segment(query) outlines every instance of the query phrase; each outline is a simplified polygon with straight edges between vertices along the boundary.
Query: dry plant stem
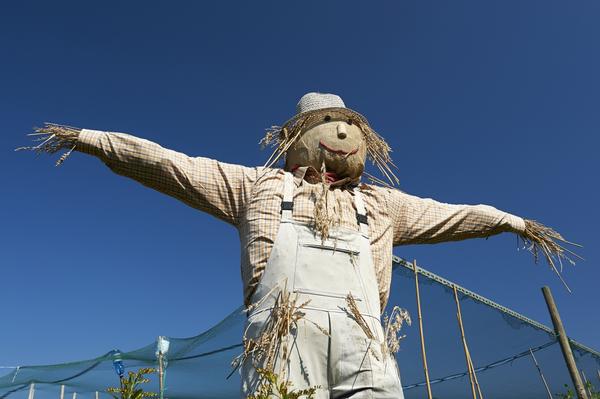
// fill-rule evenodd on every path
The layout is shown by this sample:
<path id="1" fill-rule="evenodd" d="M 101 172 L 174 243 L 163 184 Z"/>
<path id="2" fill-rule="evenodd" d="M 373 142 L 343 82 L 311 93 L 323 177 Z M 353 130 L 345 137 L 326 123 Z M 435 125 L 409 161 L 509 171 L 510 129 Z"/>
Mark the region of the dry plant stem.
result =
<path id="1" fill-rule="evenodd" d="M 314 216 L 315 230 L 320 234 L 322 242 L 326 240 L 329 236 L 329 229 L 332 221 L 328 213 L 328 198 L 329 186 L 322 182 L 321 187 L 321 194 L 315 203 L 314 212 Z"/>
<path id="2" fill-rule="evenodd" d="M 371 182 L 371 183 L 383 186 L 392 189 L 395 188 L 388 183 L 383 180 L 380 179 L 375 176 L 363 171 L 363 173 Z"/>
<path id="3" fill-rule="evenodd" d="M 557 232 L 551 228 L 533 220 L 525 220 L 525 230 L 520 236 L 525 244 L 525 248 L 533 254 L 536 264 L 541 253 L 549 265 L 557 275 L 568 291 L 571 292 L 570 288 L 564 280 L 561 274 L 562 268 L 562 259 L 566 260 L 574 266 L 575 262 L 569 255 L 582 260 L 584 259 L 572 251 L 559 244 L 560 242 L 580 247 L 580 245 L 567 241 Z M 555 261 L 559 261 L 560 271 L 556 266 Z"/>
<path id="4" fill-rule="evenodd" d="M 375 339 L 375 336 L 366 322 L 359 309 L 355 299 L 350 292 L 346 298 L 346 302 L 348 306 L 350 311 L 350 315 L 356 322 L 363 331 L 367 337 L 367 338 L 371 339 Z"/>
<path id="5" fill-rule="evenodd" d="M 322 178 L 321 187 L 321 193 L 314 205 L 314 216 L 315 230 L 320 233 L 322 242 L 326 240 L 329 236 L 329 230 L 332 224 L 333 220 L 329 215 L 328 201 L 328 197 L 330 185 L 325 181 L 325 165 L 323 162 L 321 173 Z"/>
<path id="6" fill-rule="evenodd" d="M 305 313 L 301 310 L 309 304 L 309 300 L 298 305 L 298 296 L 287 291 L 287 285 L 284 285 L 283 289 L 278 293 L 269 317 L 259 336 L 251 338 L 247 336 L 249 325 L 243 335 L 244 352 L 231 363 L 235 371 L 243 362 L 249 359 L 255 369 L 262 369 L 274 374 L 285 381 L 285 364 L 289 357 L 291 349 L 287 343 L 292 330 L 298 328 L 298 321 L 302 319 L 316 326 L 318 330 L 329 336 L 327 331 L 316 323 L 305 318 Z M 273 289 L 255 304 L 250 307 L 255 309 L 261 301 L 273 293 Z M 275 370 L 277 357 L 281 358 L 280 370 Z"/>
<path id="7" fill-rule="evenodd" d="M 417 260 L 413 260 L 413 266 L 415 278 L 416 297 L 418 314 L 420 339 L 422 356 L 422 358 L 424 371 L 428 396 L 428 399 L 432 399 L 432 394 L 426 354 L 422 315 L 421 306 L 419 286 L 418 277 L 418 269 L 416 261 Z"/>
<path id="8" fill-rule="evenodd" d="M 394 354 L 398 352 L 400 348 L 400 342 L 406 335 L 398 335 L 404 323 L 410 326 L 411 324 L 411 319 L 408 310 L 402 309 L 398 306 L 394 306 L 390 315 L 384 317 L 384 341 L 382 344 L 382 353 Z"/>
<path id="9" fill-rule="evenodd" d="M 372 341 L 376 340 L 375 336 L 362 315 L 359 309 L 355 299 L 350 292 L 346 298 L 346 302 L 349 308 L 349 312 L 347 308 L 346 311 L 351 318 L 356 322 L 363 331 L 368 339 Z M 367 351 L 371 352 L 374 357 L 379 361 L 381 360 L 378 355 L 372 347 L 370 342 Z M 382 344 L 382 353 L 385 357 L 385 340 Z"/>
<path id="10" fill-rule="evenodd" d="M 76 147 L 81 129 L 69 126 L 50 123 L 45 123 L 43 128 L 35 128 L 34 133 L 28 134 L 28 136 L 39 137 L 34 139 L 34 142 L 38 142 L 39 144 L 32 146 L 19 147 L 14 151 L 29 150 L 36 152 L 36 154 L 47 153 L 52 154 L 64 149 L 68 149 L 59 159 L 56 163 L 56 166 L 60 166 L 72 152 Z"/>

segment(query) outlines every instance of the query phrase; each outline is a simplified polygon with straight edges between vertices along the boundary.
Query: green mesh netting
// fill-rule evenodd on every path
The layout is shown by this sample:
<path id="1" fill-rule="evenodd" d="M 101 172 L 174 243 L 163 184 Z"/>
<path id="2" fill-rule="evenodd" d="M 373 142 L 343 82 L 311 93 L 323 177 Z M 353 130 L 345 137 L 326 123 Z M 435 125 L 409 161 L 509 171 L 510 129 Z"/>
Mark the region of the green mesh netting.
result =
<path id="1" fill-rule="evenodd" d="M 457 286 L 468 345 L 483 395 L 487 398 L 549 398 L 529 350 L 534 353 L 547 381 L 553 396 L 566 391 L 565 384 L 570 385 L 570 379 L 557 341 L 551 329 L 465 289 Z M 213 328 L 195 337 L 184 339 L 170 338 L 170 348 L 167 354 L 165 397 L 170 399 L 187 398 L 239 398 L 239 375 L 235 372 L 227 379 L 231 372 L 230 361 L 242 351 L 240 341 L 245 317 L 240 307 Z M 35 399 L 58 398 L 63 385 L 65 398 L 71 399 L 76 392 L 78 398 L 107 398 L 106 387 L 119 385 L 118 378 L 113 368 L 113 361 L 117 356 L 123 360 L 126 370 L 136 370 L 142 367 L 156 367 L 156 343 L 137 350 L 118 354 L 113 351 L 92 360 L 45 366 L 22 366 L 0 378 L 0 398 L 25 398 L 33 393 Z M 462 343 L 457 323 L 453 284 L 425 270 L 419 269 L 420 291 L 424 322 L 424 331 L 433 396 L 437 398 L 470 398 L 471 392 Z M 397 355 L 406 399 L 427 397 L 421 358 L 418 326 L 415 319 L 413 327 L 404 327 L 403 332 L 406 336 L 401 342 L 401 349 Z M 399 258 L 394 258 L 394 275 L 389 306 L 398 305 L 409 310 L 414 320 L 417 316 L 415 295 L 414 272 L 411 265 Z M 571 340 L 571 345 L 579 369 L 593 385 L 600 387 L 600 353 Z M 156 377 L 153 381 L 144 388 L 157 393 Z"/>

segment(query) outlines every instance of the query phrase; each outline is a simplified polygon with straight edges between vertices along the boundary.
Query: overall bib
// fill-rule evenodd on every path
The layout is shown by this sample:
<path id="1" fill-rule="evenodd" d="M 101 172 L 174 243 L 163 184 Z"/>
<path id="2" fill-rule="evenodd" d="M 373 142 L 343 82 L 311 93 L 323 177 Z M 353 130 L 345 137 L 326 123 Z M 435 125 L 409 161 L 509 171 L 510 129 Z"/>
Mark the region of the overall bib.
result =
<path id="1" fill-rule="evenodd" d="M 281 222 L 275 242 L 264 273 L 250 303 L 260 304 L 250 311 L 246 325 L 246 337 L 258 337 L 267 322 L 278 294 L 284 289 L 296 296 L 298 305 L 309 301 L 301 310 L 304 314 L 288 337 L 289 358 L 284 360 L 279 353 L 274 370 L 285 369 L 285 380 L 291 381 L 293 391 L 320 385 L 315 395 L 316 399 L 353 398 L 377 398 L 404 399 L 395 358 L 382 350 L 384 335 L 380 320 L 378 287 L 371 254 L 365 208 L 360 190 L 354 189 L 354 197 L 360 231 L 344 229 L 333 229 L 325 242 L 307 225 L 295 222 L 292 218 L 294 183 L 292 174 L 285 172 Z M 254 392 L 258 383 L 258 376 L 249 358 L 242 364 L 242 394 L 247 395 Z M 351 293 L 359 310 L 375 339 L 370 339 L 351 314 L 345 299 Z"/>

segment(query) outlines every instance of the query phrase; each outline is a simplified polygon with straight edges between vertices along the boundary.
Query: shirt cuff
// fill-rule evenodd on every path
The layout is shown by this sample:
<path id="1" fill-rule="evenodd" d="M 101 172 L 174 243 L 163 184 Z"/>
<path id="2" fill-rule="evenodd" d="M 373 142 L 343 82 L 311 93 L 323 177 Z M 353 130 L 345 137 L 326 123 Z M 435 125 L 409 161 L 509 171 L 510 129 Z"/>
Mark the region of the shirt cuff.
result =
<path id="1" fill-rule="evenodd" d="M 525 220 L 520 217 L 507 213 L 505 217 L 510 226 L 511 226 L 516 233 L 523 233 L 525 230 Z"/>
<path id="2" fill-rule="evenodd" d="M 100 137 L 105 134 L 104 132 L 95 130 L 83 129 L 79 133 L 77 145 L 76 149 L 81 152 L 91 155 L 97 156 L 100 152 Z"/>

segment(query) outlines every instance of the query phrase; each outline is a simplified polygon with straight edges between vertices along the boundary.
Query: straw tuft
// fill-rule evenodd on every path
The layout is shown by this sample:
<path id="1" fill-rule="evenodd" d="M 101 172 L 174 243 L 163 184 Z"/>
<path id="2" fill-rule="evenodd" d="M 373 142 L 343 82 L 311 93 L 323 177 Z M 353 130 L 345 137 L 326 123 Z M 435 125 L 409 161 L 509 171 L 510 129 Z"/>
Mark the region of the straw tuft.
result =
<path id="1" fill-rule="evenodd" d="M 64 149 L 68 149 L 58 160 L 55 165 L 59 166 L 64 162 L 77 146 L 79 133 L 81 129 L 69 126 L 50 123 L 45 123 L 43 127 L 34 129 L 35 132 L 27 135 L 35 137 L 33 141 L 40 144 L 32 146 L 28 146 L 16 148 L 15 151 L 28 150 L 33 151 L 37 154 L 45 153 L 52 154 Z"/>
<path id="2" fill-rule="evenodd" d="M 564 247 L 561 243 L 570 244 L 581 248 L 581 245 L 565 240 L 560 234 L 553 229 L 533 220 L 525 220 L 525 230 L 520 236 L 524 243 L 524 248 L 533 254 L 536 264 L 541 254 L 560 279 L 569 292 L 572 292 L 561 275 L 563 268 L 562 260 L 565 260 L 575 266 L 575 262 L 570 256 L 583 260 L 583 258 L 574 252 Z M 556 260 L 559 264 L 560 270 L 556 267 Z"/>
<path id="3" fill-rule="evenodd" d="M 235 369 L 248 359 L 252 362 L 254 368 L 277 374 L 281 378 L 285 379 L 285 364 L 289 357 L 291 348 L 288 342 L 292 332 L 298 329 L 298 321 L 303 320 L 314 325 L 322 334 L 329 335 L 326 329 L 314 322 L 305 318 L 304 308 L 309 304 L 310 300 L 299 304 L 298 295 L 291 293 L 284 287 L 278 294 L 267 321 L 259 335 L 255 337 L 247 337 L 248 328 L 244 333 L 243 340 L 244 350 L 242 354 L 233 360 L 232 365 Z M 280 370 L 275 370 L 275 364 L 278 357 L 281 359 Z M 255 310 L 262 300 L 248 307 Z M 265 298 L 272 294 L 268 293 Z"/>
<path id="4" fill-rule="evenodd" d="M 412 322 L 409 312 L 405 309 L 403 309 L 398 306 L 394 306 L 390 315 L 384 315 L 384 330 L 385 334 L 384 341 L 382 345 L 382 352 L 386 352 L 390 354 L 394 354 L 398 352 L 400 348 L 400 341 L 406 337 L 406 335 L 398 335 L 404 323 L 410 326 Z"/>
<path id="5" fill-rule="evenodd" d="M 287 283 L 278 293 L 269 316 L 259 335 L 255 337 L 247 337 L 249 325 L 243 335 L 244 351 L 231 362 L 233 369 L 230 375 L 246 361 L 250 361 L 259 376 L 259 380 L 256 391 L 247 398 L 263 399 L 270 398 L 277 392 L 291 395 L 282 397 L 299 397 L 290 394 L 311 396 L 320 386 L 309 387 L 307 390 L 291 391 L 292 382 L 287 380 L 286 373 L 286 364 L 290 358 L 292 346 L 289 341 L 293 334 L 298 328 L 298 322 L 302 320 L 312 324 L 324 335 L 329 336 L 329 332 L 324 327 L 320 326 L 315 322 L 306 318 L 303 309 L 309 304 L 310 300 L 299 303 L 298 294 L 293 294 L 287 290 Z M 280 286 L 276 286 L 259 300 L 247 308 L 247 313 L 259 307 Z M 277 371 L 276 369 L 277 359 L 281 360 Z"/>
<path id="6" fill-rule="evenodd" d="M 357 305 L 356 300 L 350 292 L 346 297 L 346 302 L 348 306 L 349 310 L 348 314 L 359 326 L 363 331 L 367 337 L 367 338 L 371 339 L 375 339 L 375 336 L 362 315 L 359 310 Z"/>
<path id="7" fill-rule="evenodd" d="M 346 297 L 346 304 L 348 305 L 348 309 L 345 310 L 349 317 L 356 322 L 363 331 L 368 339 L 372 341 L 377 340 L 373 332 L 360 312 L 357 305 L 356 300 L 350 292 Z M 376 352 L 373 347 L 369 343 L 368 351 L 370 351 L 375 358 L 379 361 L 381 360 Z"/>

